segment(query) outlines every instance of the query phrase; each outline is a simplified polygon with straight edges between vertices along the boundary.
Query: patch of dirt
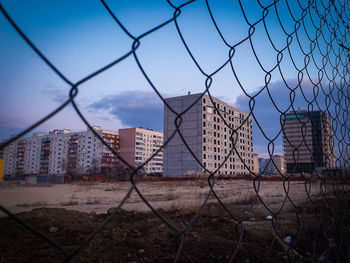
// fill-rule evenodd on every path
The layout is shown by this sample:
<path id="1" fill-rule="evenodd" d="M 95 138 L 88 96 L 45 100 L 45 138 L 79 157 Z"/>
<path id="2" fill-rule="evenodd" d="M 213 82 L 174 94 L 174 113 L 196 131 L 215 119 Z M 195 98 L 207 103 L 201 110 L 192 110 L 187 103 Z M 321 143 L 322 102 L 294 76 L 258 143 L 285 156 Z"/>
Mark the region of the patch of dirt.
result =
<path id="1" fill-rule="evenodd" d="M 242 224 L 238 224 L 225 212 L 219 207 L 208 206 L 201 211 L 198 218 L 183 236 L 183 251 L 178 262 L 188 262 L 186 255 L 196 262 L 228 262 L 237 248 L 234 262 L 289 262 L 293 260 L 287 257 L 287 252 L 276 241 L 273 235 L 274 231 L 272 222 L 257 214 L 244 214 L 247 207 L 234 205 L 231 210 L 238 219 L 246 219 Z M 180 239 L 175 238 L 175 232 L 152 213 L 135 212 L 121 210 L 114 217 L 95 237 L 95 238 L 74 257 L 73 262 L 173 262 L 176 256 Z M 338 227 L 330 227 L 326 211 L 319 211 L 320 215 L 324 215 L 325 221 L 315 217 L 312 210 L 306 207 L 300 217 L 303 223 L 303 228 L 299 227 L 295 217 L 295 211 L 289 210 L 278 216 L 277 229 L 281 237 L 288 235 L 292 237 L 294 247 L 304 258 L 295 262 L 318 262 L 307 253 L 319 255 L 326 250 L 329 243 L 323 233 L 328 233 L 333 237 L 337 236 L 337 230 L 342 232 L 341 240 L 333 240 L 339 245 L 330 249 L 324 262 L 332 262 L 342 256 L 348 256 L 347 248 L 350 240 L 349 231 L 350 223 L 348 210 L 343 211 L 342 217 L 332 217 L 337 219 L 343 218 Z M 76 249 L 108 215 L 67 210 L 63 208 L 38 208 L 28 212 L 23 212 L 16 215 L 42 233 L 46 235 L 69 251 Z M 8 217 L 2 217 L 0 221 L 0 262 L 64 262 L 64 255 L 57 249 Z M 176 229 L 184 229 L 195 214 L 177 210 L 171 211 L 159 211 Z M 239 241 L 241 230 L 244 230 L 241 243 Z"/>

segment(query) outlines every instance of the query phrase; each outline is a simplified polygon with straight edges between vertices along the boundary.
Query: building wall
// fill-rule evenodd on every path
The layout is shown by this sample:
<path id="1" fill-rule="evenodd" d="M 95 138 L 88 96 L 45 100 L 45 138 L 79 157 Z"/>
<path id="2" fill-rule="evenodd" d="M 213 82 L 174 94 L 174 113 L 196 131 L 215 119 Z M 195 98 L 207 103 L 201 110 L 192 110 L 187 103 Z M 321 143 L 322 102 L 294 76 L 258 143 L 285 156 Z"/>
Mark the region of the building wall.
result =
<path id="1" fill-rule="evenodd" d="M 263 175 L 266 174 L 285 174 L 286 170 L 285 163 L 285 159 L 283 155 L 273 155 L 272 158 L 266 158 L 268 159 L 263 158 L 259 158 L 258 160 L 259 164 L 259 173 Z"/>
<path id="2" fill-rule="evenodd" d="M 136 158 L 135 154 L 136 152 L 136 147 L 141 150 L 143 150 L 143 147 L 144 143 L 139 141 L 139 135 L 138 137 L 138 141 L 136 146 L 136 129 L 134 128 L 130 128 L 128 129 L 121 129 L 119 130 L 120 140 L 120 153 L 122 158 L 129 164 L 134 167 L 135 167 L 137 161 L 139 166 L 140 161 L 141 163 L 142 161 L 142 154 Z M 125 168 L 127 167 L 125 164 L 121 165 Z"/>
<path id="3" fill-rule="evenodd" d="M 275 165 L 274 169 L 276 174 L 278 173 L 285 174 L 286 170 L 285 161 L 285 157 L 281 155 L 275 155 L 274 154 L 273 159 Z"/>
<path id="4" fill-rule="evenodd" d="M 163 133 L 147 129 L 139 128 L 129 128 L 125 129 L 119 129 L 121 145 L 120 146 L 121 157 L 125 159 L 129 164 L 135 167 L 142 165 L 145 162 L 163 145 Z M 146 173 L 159 172 L 159 173 L 163 172 L 163 151 L 161 150 L 158 154 L 151 159 L 143 168 L 142 171 Z"/>
<path id="5" fill-rule="evenodd" d="M 49 134 L 39 133 L 35 133 L 31 138 L 23 138 L 5 147 L 3 152 L 5 163 L 5 175 L 12 176 L 19 174 L 56 174 L 77 173 L 108 172 L 116 169 L 120 169 L 119 160 L 90 130 L 79 132 L 72 132 L 69 130 L 53 130 Z M 103 138 L 112 149 L 119 153 L 119 132 L 102 130 L 99 126 L 93 126 L 94 130 Z"/>
<path id="6" fill-rule="evenodd" d="M 318 168 L 331 168 L 335 167 L 334 145 L 333 138 L 334 134 L 331 122 L 327 116 L 319 111 L 314 111 L 308 112 L 304 110 L 300 110 L 295 113 L 291 112 L 286 115 L 286 119 L 284 125 L 284 144 L 285 160 L 288 173 L 299 172 L 312 172 Z"/>
<path id="7" fill-rule="evenodd" d="M 264 158 L 258 158 L 259 166 L 259 174 L 264 174 L 266 170 L 265 167 L 266 169 L 266 159 Z"/>
<path id="8" fill-rule="evenodd" d="M 164 147 L 164 176 L 175 177 L 179 177 L 191 174 L 201 174 L 205 172 L 213 172 L 217 170 L 219 174 L 227 175 L 244 174 L 248 174 L 249 170 L 244 165 L 238 156 L 239 154 L 249 168 L 253 170 L 252 122 L 250 117 L 245 123 L 244 121 L 248 116 L 248 114 L 238 109 L 232 107 L 228 104 L 214 97 L 212 102 L 209 96 L 205 95 L 201 98 L 201 94 L 190 95 L 171 98 L 165 100 L 177 113 L 187 112 L 182 115 L 182 122 L 177 132 L 175 123 L 176 115 L 168 109 L 166 104 L 164 108 L 164 141 L 171 137 L 175 131 L 174 138 Z M 194 106 L 189 109 L 187 108 L 194 103 Z M 186 147 L 186 143 L 189 146 L 190 150 Z M 180 132 L 184 140 L 181 139 Z"/>
<path id="9" fill-rule="evenodd" d="M 166 177 L 176 177 L 183 176 L 188 173 L 202 173 L 202 168 L 192 155 L 189 150 L 183 142 L 178 132 L 176 132 L 176 127 L 175 123 L 176 115 L 165 106 L 164 107 L 164 141 L 166 141 L 175 133 L 174 137 L 167 144 L 164 149 L 164 167 L 163 175 Z M 190 106 L 191 104 L 195 103 L 195 105 L 182 116 L 182 120 L 179 131 L 190 148 L 199 161 L 202 162 L 202 100 L 200 99 L 198 94 L 193 95 L 171 98 L 165 100 L 175 111 L 180 113 Z"/>
<path id="10" fill-rule="evenodd" d="M 4 148 L 3 152 L 4 164 L 4 175 L 15 176 L 16 174 L 16 170 L 17 152 L 17 143 L 15 142 L 11 144 Z"/>
<path id="11" fill-rule="evenodd" d="M 260 173 L 259 172 L 259 161 L 258 154 L 255 154 L 254 152 L 253 157 L 253 163 L 254 167 L 253 172 L 256 174 Z"/>

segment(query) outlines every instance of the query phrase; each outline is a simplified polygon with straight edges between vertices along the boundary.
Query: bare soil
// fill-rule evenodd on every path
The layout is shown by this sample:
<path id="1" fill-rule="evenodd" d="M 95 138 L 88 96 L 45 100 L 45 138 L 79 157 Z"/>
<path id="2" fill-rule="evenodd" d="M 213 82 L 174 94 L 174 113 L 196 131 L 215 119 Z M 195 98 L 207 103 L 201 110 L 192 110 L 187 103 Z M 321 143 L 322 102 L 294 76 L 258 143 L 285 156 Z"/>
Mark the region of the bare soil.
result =
<path id="1" fill-rule="evenodd" d="M 125 196 L 131 187 L 130 181 L 113 182 L 103 182 L 87 181 L 68 184 L 25 186 L 14 186 L 0 185 L 0 196 L 1 204 L 14 213 L 22 212 L 41 207 L 54 208 L 60 207 L 85 212 L 107 213 L 109 208 L 117 206 Z M 214 189 L 217 195 L 223 203 L 242 202 L 250 202 L 255 195 L 257 191 L 264 202 L 274 208 L 276 204 L 281 204 L 286 198 L 286 192 L 285 187 L 292 201 L 297 203 L 307 200 L 307 195 L 305 191 L 305 186 L 303 181 L 297 181 L 288 183 L 284 186 L 282 181 L 263 181 L 254 185 L 254 182 L 245 180 L 220 180 L 215 184 Z M 156 209 L 171 210 L 175 208 L 180 208 L 190 210 L 196 210 L 204 200 L 210 189 L 207 182 L 203 180 L 191 181 L 167 181 L 149 180 L 147 181 L 140 181 L 137 185 L 139 190 L 147 201 Z M 123 206 L 123 210 L 145 212 L 150 210 L 134 190 Z M 316 198 L 320 193 L 320 189 L 319 182 L 315 182 L 310 185 L 310 195 Z M 217 202 L 214 198 L 210 198 L 209 203 L 213 203 Z"/>
<path id="2" fill-rule="evenodd" d="M 323 262 L 345 262 L 349 258 L 350 232 L 349 196 L 335 198 L 330 196 L 327 204 L 314 192 L 314 203 L 305 202 L 305 193 L 301 182 L 290 185 L 294 192 L 290 190 L 290 197 L 299 205 L 295 209 L 289 201 L 282 207 L 283 190 L 279 193 L 281 182 L 276 182 L 260 186 L 261 194 L 267 206 L 275 212 L 282 208 L 274 221 L 265 218 L 269 213 L 265 207 L 248 192 L 252 182 L 231 181 L 215 186 L 217 193 L 224 202 L 230 214 L 211 196 L 207 205 L 200 210 L 195 221 L 191 223 L 208 189 L 199 182 L 144 182 L 139 185 L 141 193 L 153 204 L 163 204 L 155 208 L 167 221 L 162 221 L 144 205 L 137 195 L 132 195 L 122 210 L 118 211 L 110 222 L 96 235 L 94 239 L 73 258 L 73 262 L 173 262 L 179 249 L 180 241 L 172 227 L 180 231 L 188 227 L 183 236 L 183 245 L 179 262 L 224 262 L 228 262 L 234 254 L 233 262 L 317 262 L 324 253 Z M 8 200 L 7 207 L 21 210 L 16 216 L 63 247 L 68 253 L 73 251 L 108 217 L 107 210 L 101 209 L 96 213 L 94 207 L 105 206 L 110 208 L 124 195 L 129 185 L 125 183 L 74 183 L 76 184 L 42 187 L 15 188 L 2 187 L 1 192 L 1 200 Z M 0 262 L 64 262 L 63 253 L 9 217 L 3 216 L 0 220 Z M 276 239 L 276 234 L 282 238 L 290 235 L 292 242 L 289 251 Z M 15 195 L 11 198 L 6 199 L 3 192 L 10 191 L 14 194 L 28 194 L 27 201 Z M 330 236 L 336 245 L 330 247 Z M 68 198 L 57 194 L 69 193 Z M 303 256 L 298 258 L 296 254 Z"/>

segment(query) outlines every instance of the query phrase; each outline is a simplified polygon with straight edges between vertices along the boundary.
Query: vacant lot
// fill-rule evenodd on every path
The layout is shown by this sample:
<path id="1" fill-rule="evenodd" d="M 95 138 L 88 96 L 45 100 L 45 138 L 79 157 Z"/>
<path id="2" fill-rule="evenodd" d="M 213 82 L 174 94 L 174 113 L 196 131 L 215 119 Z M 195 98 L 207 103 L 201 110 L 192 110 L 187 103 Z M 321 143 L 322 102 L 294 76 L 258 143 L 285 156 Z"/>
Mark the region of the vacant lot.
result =
<path id="1" fill-rule="evenodd" d="M 290 199 L 283 204 L 287 197 L 282 182 L 263 182 L 255 186 L 266 207 L 255 197 L 254 185 L 252 181 L 238 180 L 224 180 L 215 185 L 214 190 L 227 209 L 223 209 L 212 194 L 207 203 L 196 215 L 197 210 L 209 192 L 209 188 L 205 181 L 142 181 L 137 184 L 138 189 L 165 220 L 164 222 L 151 211 L 134 191 L 113 218 L 74 258 L 73 262 L 173 262 L 180 247 L 179 262 L 230 262 L 275 262 L 345 262 L 349 257 L 350 233 L 349 196 L 347 192 L 336 195 L 327 194 L 327 203 L 320 195 L 319 181 L 308 185 L 313 202 L 307 201 L 304 182 L 291 182 L 284 187 L 288 190 Z M 71 184 L 46 186 L 12 187 L 1 185 L 0 190 L 1 204 L 7 208 L 32 227 L 64 248 L 69 254 L 79 247 L 99 225 L 108 218 L 108 209 L 118 205 L 131 187 L 129 182 L 102 183 L 98 182 L 79 182 Z M 0 218 L 0 262 L 64 262 L 64 253 L 3 214 Z M 183 247 L 178 235 L 183 230 Z M 272 221 L 268 215 L 278 212 Z M 284 243 L 283 238 L 290 238 L 290 244 Z M 298 205 L 297 209 L 291 205 L 291 201 Z"/>
<path id="2" fill-rule="evenodd" d="M 111 183 L 97 182 L 79 182 L 68 184 L 44 186 L 0 187 L 0 196 L 1 204 L 13 212 L 29 211 L 33 208 L 43 207 L 54 208 L 58 207 L 86 212 L 106 213 L 109 208 L 117 206 L 122 200 L 130 189 L 131 185 L 129 181 Z M 279 208 L 286 196 L 287 190 L 292 201 L 298 203 L 306 200 L 307 196 L 304 183 L 299 181 L 295 182 L 286 183 L 284 189 L 283 182 L 263 181 L 254 185 L 254 182 L 243 180 L 220 180 L 214 186 L 215 192 L 223 203 L 252 203 L 256 194 L 255 189 L 266 204 L 271 205 L 272 209 Z M 194 211 L 204 200 L 210 189 L 206 181 L 142 181 L 137 184 L 138 189 L 147 201 L 156 209 L 170 210 L 175 209 L 182 209 Z M 126 201 L 122 208 L 129 211 L 149 211 L 149 209 L 134 190 Z M 315 182 L 310 185 L 310 190 L 311 196 L 318 196 L 320 192 L 319 182 Z M 217 200 L 211 195 L 208 203 L 217 204 Z"/>

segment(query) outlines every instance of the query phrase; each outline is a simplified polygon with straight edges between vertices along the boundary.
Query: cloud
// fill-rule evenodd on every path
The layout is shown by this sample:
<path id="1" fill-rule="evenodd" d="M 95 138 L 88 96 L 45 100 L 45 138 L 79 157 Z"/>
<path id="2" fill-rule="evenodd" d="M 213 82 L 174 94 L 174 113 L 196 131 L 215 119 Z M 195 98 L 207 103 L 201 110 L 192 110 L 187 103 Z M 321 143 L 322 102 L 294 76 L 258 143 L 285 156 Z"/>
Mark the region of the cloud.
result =
<path id="1" fill-rule="evenodd" d="M 126 91 L 114 96 L 107 96 L 88 106 L 89 111 L 91 112 L 95 110 L 104 110 L 106 111 L 120 120 L 124 126 L 131 127 L 139 127 L 150 128 L 159 131 L 163 131 L 163 103 L 154 92 L 143 91 L 139 91 Z"/>
<path id="2" fill-rule="evenodd" d="M 69 99 L 69 90 L 67 89 L 61 89 L 57 88 L 54 84 L 48 84 L 43 92 L 50 97 L 52 101 L 62 104 L 63 103 L 68 99 Z"/>
<path id="3" fill-rule="evenodd" d="M 253 113 L 258 122 L 268 139 L 266 139 L 255 121 L 253 125 L 253 137 L 254 151 L 258 152 L 259 154 L 264 155 L 268 153 L 268 142 L 277 136 L 281 128 L 280 120 L 281 112 L 288 112 L 292 110 L 291 105 L 293 104 L 295 110 L 302 109 L 308 109 L 308 104 L 310 110 L 319 110 L 319 106 L 323 111 L 325 108 L 325 95 L 320 88 L 314 88 L 313 84 L 307 81 L 303 81 L 300 88 L 297 80 L 287 80 L 288 87 L 292 89 L 296 88 L 295 93 L 295 99 L 291 103 L 291 91 L 288 89 L 283 81 L 279 81 L 272 83 L 268 86 L 269 92 L 265 89 L 259 94 L 257 93 L 263 89 L 263 87 L 259 87 L 256 91 L 248 95 L 252 96 L 257 95 L 255 98 L 255 106 L 253 110 Z M 250 112 L 249 103 L 250 98 L 244 94 L 242 94 L 236 98 L 235 106 L 247 112 Z M 282 153 L 282 134 L 275 139 L 275 154 Z M 314 98 L 314 92 L 318 92 L 315 101 Z M 306 100 L 313 101 L 310 105 Z M 322 88 L 326 88 L 324 84 Z"/>

